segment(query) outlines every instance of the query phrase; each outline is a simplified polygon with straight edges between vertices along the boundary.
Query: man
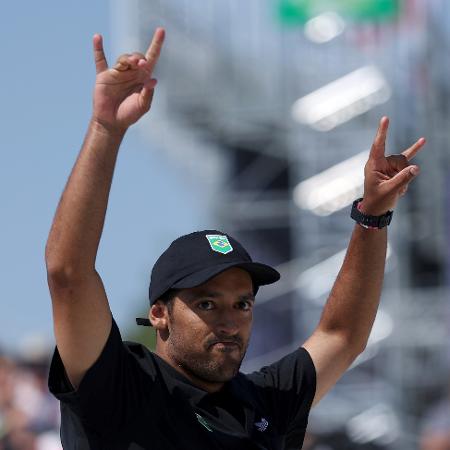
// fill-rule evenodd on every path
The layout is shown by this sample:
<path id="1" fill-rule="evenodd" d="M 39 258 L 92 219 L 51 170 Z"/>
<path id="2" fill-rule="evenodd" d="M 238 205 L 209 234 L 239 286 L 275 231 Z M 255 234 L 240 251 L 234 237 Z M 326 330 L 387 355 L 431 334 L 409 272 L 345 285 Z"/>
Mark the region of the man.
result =
<path id="1" fill-rule="evenodd" d="M 157 332 L 157 344 L 155 354 L 134 343 L 123 344 L 110 310 L 101 279 L 95 269 L 95 260 L 103 225 L 112 178 L 119 146 L 127 129 L 149 110 L 157 81 L 151 77 L 164 41 L 164 29 L 157 29 L 147 52 L 122 55 L 113 68 L 108 68 L 100 35 L 94 36 L 94 51 L 97 74 L 94 95 L 93 114 L 83 146 L 58 206 L 46 248 L 48 279 L 52 299 L 56 345 L 49 380 L 50 390 L 61 400 L 62 418 L 61 437 L 65 449 L 301 449 L 310 407 L 321 399 L 365 347 L 378 305 L 383 277 L 387 239 L 386 224 L 399 197 L 406 192 L 408 184 L 418 173 L 418 167 L 408 162 L 426 142 L 422 138 L 400 155 L 384 156 L 388 119 L 382 118 L 365 170 L 364 200 L 355 203 L 351 216 L 357 221 L 344 262 L 315 331 L 302 347 L 270 366 L 250 375 L 239 374 L 239 368 L 249 341 L 253 307 L 259 286 L 275 282 L 279 272 L 264 264 L 253 262 L 243 247 L 230 236 L 216 229 L 193 233 L 175 240 L 158 260 L 152 272 L 148 321 L 140 319 L 140 323 L 153 325 Z"/>

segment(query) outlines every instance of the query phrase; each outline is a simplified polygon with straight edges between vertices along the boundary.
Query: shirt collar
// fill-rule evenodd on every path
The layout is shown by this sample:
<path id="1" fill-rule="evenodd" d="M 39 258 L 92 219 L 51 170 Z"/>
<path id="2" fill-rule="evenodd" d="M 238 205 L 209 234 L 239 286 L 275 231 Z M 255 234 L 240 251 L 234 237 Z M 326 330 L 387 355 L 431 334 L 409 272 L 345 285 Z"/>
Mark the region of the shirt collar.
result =
<path id="1" fill-rule="evenodd" d="M 193 384 L 186 376 L 181 373 L 154 352 L 155 360 L 161 371 L 161 374 L 170 393 L 176 396 L 180 396 L 186 399 L 192 404 L 197 405 L 210 394 L 210 393 Z M 253 406 L 251 394 L 248 390 L 247 383 L 244 384 L 245 375 L 239 372 L 235 377 L 225 383 L 221 390 L 213 394 L 229 393 L 237 399 L 244 402 L 249 406 Z"/>

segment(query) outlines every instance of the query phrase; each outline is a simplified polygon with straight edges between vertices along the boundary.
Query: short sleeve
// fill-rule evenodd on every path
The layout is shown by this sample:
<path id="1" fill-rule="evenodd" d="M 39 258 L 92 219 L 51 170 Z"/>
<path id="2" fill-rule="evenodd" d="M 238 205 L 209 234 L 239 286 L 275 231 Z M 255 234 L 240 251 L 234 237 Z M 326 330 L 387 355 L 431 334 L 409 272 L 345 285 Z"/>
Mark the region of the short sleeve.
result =
<path id="1" fill-rule="evenodd" d="M 316 392 L 316 373 L 313 362 L 308 352 L 303 348 L 299 348 L 271 365 L 264 367 L 259 371 L 248 375 L 248 379 L 254 382 L 263 392 L 264 398 L 273 414 L 278 430 L 287 436 L 287 444 L 291 440 L 295 441 L 297 435 L 302 438 L 307 425 L 309 413 Z M 288 444 L 287 448 L 291 448 Z"/>
<path id="2" fill-rule="evenodd" d="M 49 376 L 49 389 L 52 394 L 63 403 L 65 408 L 69 408 L 85 426 L 100 433 L 123 427 L 126 421 L 133 417 L 134 411 L 138 410 L 147 392 L 151 387 L 151 377 L 143 371 L 139 364 L 124 344 L 115 321 L 113 319 L 111 330 L 106 343 L 98 359 L 85 374 L 77 390 L 73 388 L 67 376 L 57 348 L 56 348 L 51 362 Z"/>

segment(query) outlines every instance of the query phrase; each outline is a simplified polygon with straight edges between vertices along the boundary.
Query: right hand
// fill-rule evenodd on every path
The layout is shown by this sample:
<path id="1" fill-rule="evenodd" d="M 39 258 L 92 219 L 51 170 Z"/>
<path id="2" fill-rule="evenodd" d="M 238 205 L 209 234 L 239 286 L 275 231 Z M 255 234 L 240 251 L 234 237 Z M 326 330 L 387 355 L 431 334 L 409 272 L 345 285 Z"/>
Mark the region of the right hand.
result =
<path id="1" fill-rule="evenodd" d="M 157 79 L 152 78 L 152 72 L 158 60 L 164 39 L 165 33 L 164 29 L 158 28 L 155 32 L 151 43 L 145 55 L 138 53 L 120 55 L 114 67 L 109 68 L 106 59 L 103 48 L 102 36 L 97 34 L 93 38 L 95 62 L 97 72 L 94 93 L 93 121 L 109 131 L 114 132 L 124 132 L 131 125 L 140 119 L 150 108 Z"/>
<path id="2" fill-rule="evenodd" d="M 400 154 L 385 156 L 385 145 L 389 122 L 388 117 L 384 117 L 380 120 L 380 124 L 376 136 L 369 154 L 369 158 L 365 166 L 364 198 L 360 206 L 363 212 L 366 214 L 377 216 L 384 214 L 388 211 L 394 209 L 399 198 L 405 194 L 409 183 L 419 174 L 419 167 L 416 165 L 410 165 L 410 161 L 422 148 L 426 142 L 425 138 L 421 138 Z"/>

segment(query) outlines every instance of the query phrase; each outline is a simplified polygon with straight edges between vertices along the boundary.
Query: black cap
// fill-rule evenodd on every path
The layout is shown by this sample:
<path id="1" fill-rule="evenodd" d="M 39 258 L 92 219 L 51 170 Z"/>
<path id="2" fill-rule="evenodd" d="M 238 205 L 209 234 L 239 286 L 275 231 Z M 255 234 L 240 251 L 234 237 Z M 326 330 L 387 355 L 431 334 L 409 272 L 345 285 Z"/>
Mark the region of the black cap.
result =
<path id="1" fill-rule="evenodd" d="M 191 233 L 177 238 L 157 260 L 152 270 L 149 291 L 149 298 L 151 306 L 165 293 L 171 289 L 192 288 L 200 285 L 222 272 L 232 267 L 238 267 L 247 271 L 252 278 L 255 295 L 259 286 L 273 283 L 279 280 L 280 276 L 279 272 L 267 265 L 252 261 L 251 257 L 240 243 L 229 235 L 217 230 L 204 230 Z M 138 325 L 151 326 L 149 319 L 135 319 Z"/>

